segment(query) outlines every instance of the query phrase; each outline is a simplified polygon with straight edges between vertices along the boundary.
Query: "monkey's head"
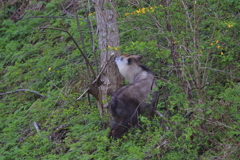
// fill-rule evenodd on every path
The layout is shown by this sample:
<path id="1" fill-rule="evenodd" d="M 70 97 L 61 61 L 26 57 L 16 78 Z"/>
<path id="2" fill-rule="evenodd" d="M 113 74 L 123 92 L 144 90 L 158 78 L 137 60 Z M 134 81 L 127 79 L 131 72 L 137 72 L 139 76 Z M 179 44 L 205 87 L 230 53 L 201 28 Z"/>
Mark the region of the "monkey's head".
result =
<path id="1" fill-rule="evenodd" d="M 144 57 L 140 55 L 136 55 L 124 54 L 124 55 L 116 57 L 115 56 L 115 61 L 118 67 L 119 71 L 124 78 L 131 83 L 134 81 L 134 77 L 140 73 L 142 69 L 140 66 L 140 60 Z"/>

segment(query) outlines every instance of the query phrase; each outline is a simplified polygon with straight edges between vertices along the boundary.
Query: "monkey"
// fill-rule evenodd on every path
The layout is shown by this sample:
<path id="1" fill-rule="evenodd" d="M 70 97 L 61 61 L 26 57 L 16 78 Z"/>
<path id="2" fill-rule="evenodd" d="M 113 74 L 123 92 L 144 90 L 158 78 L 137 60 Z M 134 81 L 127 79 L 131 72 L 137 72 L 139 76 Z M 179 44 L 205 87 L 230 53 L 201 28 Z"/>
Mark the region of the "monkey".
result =
<path id="1" fill-rule="evenodd" d="M 109 136 L 115 139 L 121 138 L 123 134 L 131 128 L 131 127 L 138 126 L 138 118 L 139 114 L 150 117 L 154 115 L 154 109 L 157 102 L 158 93 L 155 88 L 157 88 L 154 75 L 152 71 L 148 68 L 140 63 L 140 60 L 144 57 L 140 55 L 134 55 L 124 54 L 126 55 L 116 57 L 114 59 L 120 73 L 129 83 L 129 84 L 122 87 L 116 90 L 112 95 L 109 106 L 110 112 L 113 118 L 111 125 Z"/>

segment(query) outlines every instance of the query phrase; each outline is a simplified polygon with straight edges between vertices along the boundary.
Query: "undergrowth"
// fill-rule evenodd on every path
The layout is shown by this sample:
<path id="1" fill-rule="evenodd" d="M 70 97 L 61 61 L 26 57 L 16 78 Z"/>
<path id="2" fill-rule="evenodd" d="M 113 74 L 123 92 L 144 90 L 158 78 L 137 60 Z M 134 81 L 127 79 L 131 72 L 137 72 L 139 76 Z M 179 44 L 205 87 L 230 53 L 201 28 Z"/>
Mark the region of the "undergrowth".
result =
<path id="1" fill-rule="evenodd" d="M 32 1 L 23 18 L 16 21 L 10 19 L 19 4 L 4 3 L 1 7 L 5 9 L 0 12 L 0 42 L 0 92 L 5 93 L 21 89 L 29 89 L 24 91 L 20 91 L 0 95 L 0 159 L 131 159 L 239 159 L 240 147 L 239 130 L 240 118 L 239 114 L 240 106 L 240 85 L 235 81 L 239 76 L 239 17 L 239 3 L 230 1 L 226 4 L 217 5 L 217 1 L 211 0 L 215 3 L 198 2 L 200 10 L 194 13 L 194 3 L 189 1 L 187 9 L 180 8 L 178 3 L 174 2 L 166 8 L 156 0 L 148 3 L 142 2 L 137 6 L 129 4 L 121 4 L 126 2 L 117 2 L 118 6 L 116 9 L 119 14 L 119 27 L 122 44 L 118 49 L 125 53 L 141 54 L 145 56 L 143 63 L 155 72 L 160 92 L 159 101 L 156 108 L 159 113 L 150 120 L 142 116 L 139 119 L 141 126 L 137 128 L 132 128 L 123 138 L 116 140 L 108 139 L 109 125 L 109 115 L 100 116 L 94 97 L 86 94 L 80 100 L 76 99 L 86 90 L 88 83 L 86 64 L 79 51 L 67 33 L 56 30 L 45 30 L 40 27 L 66 28 L 76 40 L 80 38 L 75 18 L 67 15 L 62 8 L 62 4 L 70 4 L 70 1 L 62 1 L 40 2 Z M 95 70 L 97 67 L 93 59 L 92 47 L 97 46 L 97 41 L 92 46 L 89 40 L 90 38 L 86 16 L 90 19 L 96 32 L 97 28 L 94 13 L 86 14 L 82 8 L 78 8 L 79 20 L 83 30 L 88 57 Z M 186 22 L 186 10 L 201 17 L 197 37 Z M 177 73 L 178 68 L 186 84 L 192 86 L 191 94 L 184 91 L 184 85 Z M 172 44 L 176 45 L 178 67 L 174 66 L 174 59 L 170 49 Z M 157 28 L 166 23 L 166 18 L 173 27 L 171 32 L 166 26 L 163 30 Z M 196 47 L 191 38 L 195 36 L 199 42 Z M 74 7 L 70 7 L 67 11 L 73 14 Z M 198 86 L 198 77 L 203 86 Z M 200 14 L 203 9 L 206 14 Z M 89 10 L 94 10 L 92 5 Z"/>

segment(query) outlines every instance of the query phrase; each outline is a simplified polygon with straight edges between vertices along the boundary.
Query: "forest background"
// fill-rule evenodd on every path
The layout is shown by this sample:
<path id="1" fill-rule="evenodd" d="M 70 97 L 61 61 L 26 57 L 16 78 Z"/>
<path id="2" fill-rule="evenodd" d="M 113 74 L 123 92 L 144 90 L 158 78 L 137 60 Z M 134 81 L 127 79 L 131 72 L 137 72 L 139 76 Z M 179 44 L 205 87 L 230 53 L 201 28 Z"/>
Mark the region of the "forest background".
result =
<path id="1" fill-rule="evenodd" d="M 239 131 L 240 119 L 240 31 L 240 2 L 236 0 L 198 0 L 194 1 L 186 0 L 118 0 L 114 1 L 66 0 L 0 0 L 0 115 L 1 119 L 0 128 L 0 159 L 149 159 L 240 159 L 240 135 Z M 144 55 L 142 63 L 149 67 L 155 74 L 160 94 L 155 117 L 150 121 L 144 116 L 139 117 L 141 127 L 132 129 L 121 139 L 112 142 L 108 137 L 110 116 L 106 107 L 110 97 L 111 93 L 107 93 L 103 96 L 98 95 L 104 92 L 100 89 L 104 82 L 101 77 L 113 78 L 119 75 L 113 62 L 111 54 L 119 55 L 123 53 Z M 97 23 L 105 14 L 111 20 L 116 19 L 115 28 L 111 29 L 105 26 L 106 31 L 113 33 L 117 36 L 106 38 L 105 47 L 101 46 L 101 40 L 99 36 L 104 28 Z M 115 87 L 122 85 L 122 81 L 119 77 Z M 114 71 L 103 73 L 113 67 Z"/>

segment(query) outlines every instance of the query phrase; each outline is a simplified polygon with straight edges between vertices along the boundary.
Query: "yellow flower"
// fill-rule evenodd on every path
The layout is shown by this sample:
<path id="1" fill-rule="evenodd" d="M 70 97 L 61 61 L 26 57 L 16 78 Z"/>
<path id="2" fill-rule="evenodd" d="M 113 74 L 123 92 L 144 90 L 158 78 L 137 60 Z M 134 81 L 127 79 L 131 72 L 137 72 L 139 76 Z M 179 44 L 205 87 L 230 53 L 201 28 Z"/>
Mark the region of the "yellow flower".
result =
<path id="1" fill-rule="evenodd" d="M 202 53 L 202 50 L 200 50 L 199 53 Z"/>
<path id="2" fill-rule="evenodd" d="M 138 13 L 140 13 L 140 9 L 135 11 Z"/>
<path id="3" fill-rule="evenodd" d="M 125 13 L 125 16 L 127 16 L 131 13 Z"/>
<path id="4" fill-rule="evenodd" d="M 96 13 L 94 11 L 93 13 L 89 13 L 88 16 L 90 16 Z"/>
<path id="5" fill-rule="evenodd" d="M 213 43 L 210 43 L 210 45 L 213 45 Z"/>
<path id="6" fill-rule="evenodd" d="M 220 48 L 222 46 L 218 45 L 217 48 Z"/>
<path id="7" fill-rule="evenodd" d="M 223 55 L 225 53 L 221 52 L 220 51 L 220 55 Z"/>
<path id="8" fill-rule="evenodd" d="M 154 12 L 154 11 L 153 7 L 148 8 L 151 9 L 152 12 Z"/>
<path id="9" fill-rule="evenodd" d="M 111 48 L 111 46 L 108 46 L 108 48 Z"/>
<path id="10" fill-rule="evenodd" d="M 48 70 L 49 72 L 51 69 L 51 67 L 49 67 Z"/>
<path id="11" fill-rule="evenodd" d="M 220 42 L 218 41 L 217 39 L 216 43 Z"/>
<path id="12" fill-rule="evenodd" d="M 118 48 L 116 47 L 113 48 L 116 50 L 118 50 Z"/>
<path id="13" fill-rule="evenodd" d="M 173 42 L 174 44 L 179 42 L 180 41 L 175 41 Z"/>

